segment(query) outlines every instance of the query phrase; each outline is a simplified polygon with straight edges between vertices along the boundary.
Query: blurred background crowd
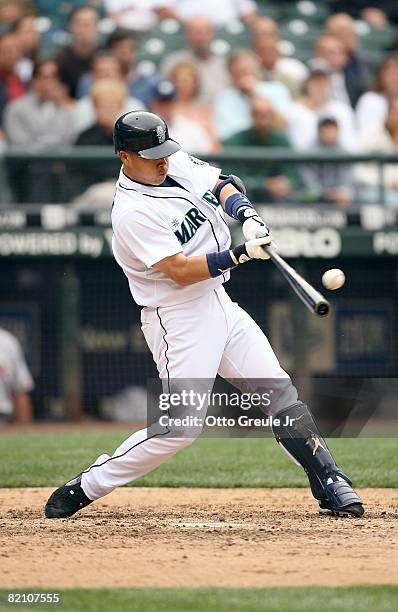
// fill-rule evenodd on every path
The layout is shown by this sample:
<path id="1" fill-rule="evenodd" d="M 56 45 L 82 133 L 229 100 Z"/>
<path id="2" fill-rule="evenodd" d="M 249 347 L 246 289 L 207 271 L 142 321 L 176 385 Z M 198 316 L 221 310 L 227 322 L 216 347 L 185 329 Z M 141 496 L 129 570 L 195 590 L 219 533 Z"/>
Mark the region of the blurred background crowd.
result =
<path id="1" fill-rule="evenodd" d="M 0 0 L 0 146 L 4 152 L 17 149 L 38 154 L 37 160 L 15 162 L 10 171 L 11 200 L 17 201 L 42 202 L 65 200 L 109 202 L 110 186 L 107 191 L 103 165 L 81 164 L 64 172 L 66 186 L 60 192 L 61 166 L 39 158 L 41 153 L 65 147 L 97 146 L 111 148 L 113 123 L 121 113 L 134 109 L 149 109 L 166 118 L 172 135 L 186 151 L 204 157 L 240 146 L 326 153 L 397 153 L 398 145 L 398 3 L 391 0 L 375 2 L 364 0 L 325 1 L 181 0 Z M 263 165 L 254 196 L 274 203 L 320 202 L 346 206 L 354 202 L 376 202 L 380 196 L 379 173 L 375 164 L 337 164 L 313 161 L 302 166 L 276 157 Z M 398 164 L 393 161 L 383 167 L 383 191 L 386 204 L 398 207 Z M 100 183 L 100 191 L 91 188 Z"/>

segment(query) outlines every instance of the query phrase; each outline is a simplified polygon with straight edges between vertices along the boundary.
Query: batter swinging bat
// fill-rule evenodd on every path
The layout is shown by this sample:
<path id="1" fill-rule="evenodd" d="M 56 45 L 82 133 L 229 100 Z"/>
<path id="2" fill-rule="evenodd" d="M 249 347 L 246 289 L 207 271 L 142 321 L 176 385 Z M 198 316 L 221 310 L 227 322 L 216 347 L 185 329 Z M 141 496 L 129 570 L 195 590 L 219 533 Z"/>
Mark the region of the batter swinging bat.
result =
<path id="1" fill-rule="evenodd" d="M 263 247 L 266 252 L 270 255 L 270 258 L 274 264 L 288 282 L 299 298 L 304 303 L 306 307 L 320 317 L 325 316 L 329 313 L 330 305 L 328 301 L 313 287 L 303 278 L 273 249 L 271 245 L 268 245 Z"/>

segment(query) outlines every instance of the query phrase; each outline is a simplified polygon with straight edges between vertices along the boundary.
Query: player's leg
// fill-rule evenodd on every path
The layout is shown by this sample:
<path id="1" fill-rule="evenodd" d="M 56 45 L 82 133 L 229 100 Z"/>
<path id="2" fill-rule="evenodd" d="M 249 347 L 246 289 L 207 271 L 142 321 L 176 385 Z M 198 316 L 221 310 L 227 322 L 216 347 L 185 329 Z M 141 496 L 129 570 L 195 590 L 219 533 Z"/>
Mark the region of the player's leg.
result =
<path id="1" fill-rule="evenodd" d="M 176 307 L 143 310 L 142 325 L 144 334 L 157 366 L 160 378 L 171 391 L 178 391 L 179 385 L 186 384 L 194 375 L 198 379 L 191 386 L 200 391 L 203 385 L 210 388 L 216 375 L 223 352 L 228 332 L 225 315 L 214 293 L 212 292 L 206 296 L 183 305 Z M 148 428 L 135 432 L 118 447 L 112 456 L 102 455 L 75 480 L 57 490 L 50 498 L 46 507 L 46 517 L 56 518 L 72 514 L 92 501 L 109 493 L 115 488 L 137 479 L 156 468 L 181 449 L 191 443 L 200 432 L 200 427 L 174 430 L 156 424 Z M 65 504 L 71 508 L 70 514 L 64 514 Z M 61 509 L 57 508 L 60 501 Z"/>
<path id="2" fill-rule="evenodd" d="M 351 487 L 351 482 L 337 465 L 307 406 L 298 399 L 297 392 L 289 377 L 281 367 L 264 333 L 248 314 L 236 304 L 225 300 L 225 306 L 229 322 L 230 332 L 225 352 L 220 365 L 219 374 L 230 380 L 239 388 L 242 381 L 244 390 L 273 389 L 270 406 L 264 410 L 274 418 L 273 432 L 277 441 L 292 459 L 304 469 L 308 477 L 313 495 L 319 502 L 321 510 L 343 514 L 347 513 L 359 516 L 363 514 L 363 508 L 361 500 Z"/>

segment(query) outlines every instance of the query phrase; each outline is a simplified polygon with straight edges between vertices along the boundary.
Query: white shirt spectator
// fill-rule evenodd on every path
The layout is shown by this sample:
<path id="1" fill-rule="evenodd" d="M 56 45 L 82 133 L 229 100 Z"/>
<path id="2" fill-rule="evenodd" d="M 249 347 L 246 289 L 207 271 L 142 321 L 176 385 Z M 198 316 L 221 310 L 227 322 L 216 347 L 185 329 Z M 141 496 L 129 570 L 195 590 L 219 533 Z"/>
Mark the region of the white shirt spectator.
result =
<path id="1" fill-rule="evenodd" d="M 383 153 L 398 154 L 398 146 L 393 140 L 383 123 L 371 126 L 361 133 L 359 139 L 359 151 L 362 153 Z M 379 165 L 372 163 L 357 164 L 356 175 L 357 180 L 363 185 L 378 186 L 380 179 Z M 383 169 L 384 184 L 386 188 L 391 188 L 392 185 L 398 186 L 398 164 L 395 163 L 391 164 L 384 164 Z"/>
<path id="2" fill-rule="evenodd" d="M 183 49 L 167 55 L 161 66 L 161 72 L 164 77 L 168 78 L 173 68 L 178 64 L 182 62 L 191 62 L 198 68 L 200 77 L 201 87 L 200 99 L 204 102 L 212 102 L 218 93 L 227 87 L 230 81 L 226 65 L 225 58 L 221 56 L 213 54 L 207 59 L 203 60 L 199 58 L 189 49 Z"/>
<path id="3" fill-rule="evenodd" d="M 190 119 L 179 115 L 169 123 L 169 130 L 170 136 L 180 144 L 183 150 L 188 153 L 205 154 L 211 153 L 213 149 L 213 141 L 208 132 L 200 123 L 191 121 Z"/>
<path id="4" fill-rule="evenodd" d="M 289 57 L 280 57 L 277 61 L 275 67 L 275 71 L 288 77 L 294 80 L 303 81 L 307 78 L 309 71 L 305 64 L 299 60 L 295 58 Z"/>
<path id="5" fill-rule="evenodd" d="M 114 16 L 118 25 L 125 28 L 143 32 L 151 30 L 156 24 L 158 20 L 158 16 L 156 10 L 168 5 L 170 3 L 166 0 L 104 0 L 105 9 L 110 15 Z"/>
<path id="6" fill-rule="evenodd" d="M 232 22 L 235 22 L 245 18 L 245 16 L 253 14 L 257 11 L 257 3 L 252 0 L 200 0 L 196 1 L 192 0 L 170 0 L 168 7 L 174 10 L 179 18 L 184 21 L 199 15 L 207 16 L 217 27 L 221 27 Z"/>
<path id="7" fill-rule="evenodd" d="M 41 101 L 35 93 L 31 92 L 8 104 L 5 109 L 4 118 L 4 125 L 8 142 L 12 145 L 40 149 L 70 144 L 75 140 L 76 132 L 73 117 L 74 109 L 59 105 L 51 101 Z"/>
<path id="8" fill-rule="evenodd" d="M 0 329 L 0 415 L 11 415 L 13 411 L 13 397 L 17 394 L 22 393 L 26 393 L 32 390 L 34 386 L 33 380 L 27 366 L 19 343 L 15 336 L 4 329 Z"/>
<path id="9" fill-rule="evenodd" d="M 357 136 L 355 126 L 355 116 L 351 107 L 347 104 L 334 100 L 330 100 L 327 104 L 316 110 L 311 109 L 303 104 L 296 102 L 292 103 L 289 114 L 289 124 L 288 131 L 290 140 L 294 148 L 300 150 L 308 149 L 315 146 L 318 136 L 318 124 L 319 120 L 326 117 L 330 117 L 335 119 L 339 127 L 340 140 L 339 144 L 344 150 L 352 152 L 356 150 L 356 142 Z"/>
<path id="10" fill-rule="evenodd" d="M 358 101 L 356 109 L 357 124 L 360 132 L 372 126 L 384 124 L 387 115 L 388 107 L 388 102 L 386 97 L 382 94 L 372 91 L 368 91 L 362 95 Z"/>
<path id="11" fill-rule="evenodd" d="M 344 74 L 342 72 L 336 73 L 331 74 L 331 90 L 330 94 L 332 99 L 336 100 L 348 105 L 350 104 L 350 99 L 347 91 Z"/>
<path id="12" fill-rule="evenodd" d="M 215 123 L 218 135 L 221 140 L 225 140 L 234 134 L 249 128 L 251 123 L 250 99 L 236 88 L 231 87 L 219 94 L 215 101 Z M 282 83 L 274 81 L 272 82 L 258 82 L 255 88 L 255 93 L 258 95 L 268 99 L 276 111 L 288 118 L 291 102 L 291 97 L 288 88 Z"/>

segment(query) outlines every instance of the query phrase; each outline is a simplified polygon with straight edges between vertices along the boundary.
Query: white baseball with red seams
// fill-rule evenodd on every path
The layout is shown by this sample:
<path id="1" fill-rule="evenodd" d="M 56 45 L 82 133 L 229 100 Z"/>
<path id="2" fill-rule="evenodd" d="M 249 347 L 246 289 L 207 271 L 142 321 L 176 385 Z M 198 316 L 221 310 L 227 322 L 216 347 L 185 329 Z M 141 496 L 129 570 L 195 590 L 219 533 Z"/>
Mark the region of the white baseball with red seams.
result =
<path id="1" fill-rule="evenodd" d="M 249 379 L 280 379 L 291 404 L 297 401 L 297 393 L 288 375 L 281 367 L 264 333 L 249 315 L 230 299 L 222 285 L 229 279 L 229 273 L 187 286 L 178 285 L 152 266 L 166 257 L 182 252 L 186 255 L 202 255 L 230 248 L 231 239 L 222 208 L 211 192 L 219 178 L 220 170 L 179 151 L 171 156 L 167 180 L 160 186 L 143 185 L 132 180 L 121 171 L 117 185 L 112 215 L 114 256 L 126 275 L 133 298 L 143 308 L 141 314 L 142 330 L 151 351 L 161 379 L 206 379 L 212 382 L 217 374 L 227 379 L 234 379 L 235 386 Z M 150 434 L 146 428 L 134 433 L 122 443 L 112 456 L 102 455 L 82 474 L 82 487 L 89 499 L 96 499 L 109 493 L 115 488 L 136 479 L 157 467 L 181 448 L 193 441 L 192 437 L 174 437 Z M 272 404 L 268 414 L 273 412 Z"/>
<path id="2" fill-rule="evenodd" d="M 346 278 L 344 272 L 340 269 L 329 269 L 323 274 L 322 278 L 322 282 L 325 288 L 332 290 L 336 290 L 340 288 L 344 285 Z"/>

